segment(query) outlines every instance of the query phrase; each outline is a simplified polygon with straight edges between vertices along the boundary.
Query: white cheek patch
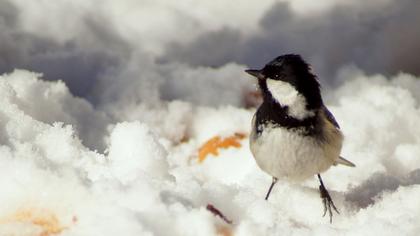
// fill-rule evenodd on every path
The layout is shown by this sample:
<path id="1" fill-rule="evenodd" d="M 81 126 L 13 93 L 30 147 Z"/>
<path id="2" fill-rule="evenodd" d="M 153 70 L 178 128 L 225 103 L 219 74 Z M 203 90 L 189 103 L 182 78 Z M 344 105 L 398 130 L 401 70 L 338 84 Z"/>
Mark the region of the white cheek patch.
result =
<path id="1" fill-rule="evenodd" d="M 288 106 L 288 111 L 289 115 L 293 117 L 299 119 L 303 119 L 315 115 L 314 111 L 307 110 L 306 107 L 307 103 L 305 97 L 298 92 L 292 85 L 286 82 L 271 79 L 267 79 L 267 87 L 270 92 L 275 100 L 282 106 Z"/>

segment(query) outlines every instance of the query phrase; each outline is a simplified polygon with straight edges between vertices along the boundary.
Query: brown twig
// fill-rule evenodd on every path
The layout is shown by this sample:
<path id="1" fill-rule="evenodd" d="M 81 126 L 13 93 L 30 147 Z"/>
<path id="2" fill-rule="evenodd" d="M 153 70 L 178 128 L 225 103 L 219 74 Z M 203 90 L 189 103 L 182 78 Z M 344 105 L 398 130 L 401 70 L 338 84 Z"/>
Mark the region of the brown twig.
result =
<path id="1" fill-rule="evenodd" d="M 232 221 L 226 218 L 222 212 L 221 214 L 221 211 L 216 208 L 211 204 L 207 204 L 207 205 L 206 209 L 212 213 L 216 216 L 217 216 L 224 220 L 226 223 L 230 224 L 234 223 Z"/>

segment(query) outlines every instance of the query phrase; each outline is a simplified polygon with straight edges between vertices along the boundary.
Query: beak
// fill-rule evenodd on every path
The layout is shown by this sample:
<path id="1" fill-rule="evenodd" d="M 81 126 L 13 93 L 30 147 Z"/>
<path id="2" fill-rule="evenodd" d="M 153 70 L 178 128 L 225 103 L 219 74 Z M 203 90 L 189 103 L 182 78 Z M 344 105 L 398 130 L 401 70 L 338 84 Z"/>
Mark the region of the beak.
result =
<path id="1" fill-rule="evenodd" d="M 263 79 L 265 78 L 261 71 L 262 70 L 247 69 L 249 70 L 246 70 L 244 71 L 251 75 L 257 78 L 258 79 Z"/>

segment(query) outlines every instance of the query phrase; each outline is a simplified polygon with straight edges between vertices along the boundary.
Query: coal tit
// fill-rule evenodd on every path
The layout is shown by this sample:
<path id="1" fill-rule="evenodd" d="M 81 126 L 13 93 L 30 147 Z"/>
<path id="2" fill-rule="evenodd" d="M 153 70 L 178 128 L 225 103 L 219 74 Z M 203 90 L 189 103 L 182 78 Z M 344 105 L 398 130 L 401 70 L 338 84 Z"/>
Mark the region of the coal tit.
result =
<path id="1" fill-rule="evenodd" d="M 332 222 L 332 209 L 339 213 L 323 183 L 320 173 L 329 169 L 332 165 L 341 164 L 354 167 L 354 164 L 340 156 L 343 140 L 343 135 L 337 122 L 330 111 L 325 106 L 321 96 L 320 85 L 316 77 L 311 71 L 309 66 L 299 55 L 290 54 L 277 57 L 260 70 L 248 69 L 247 73 L 257 78 L 259 87 L 264 100 L 257 110 L 252 121 L 252 129 L 250 137 L 250 148 L 258 166 L 264 171 L 272 176 L 272 183 L 266 195 L 267 200 L 273 187 L 279 178 L 294 182 L 299 182 L 316 175 L 320 182 L 319 189 L 324 207 L 324 217 L 327 211 Z"/>

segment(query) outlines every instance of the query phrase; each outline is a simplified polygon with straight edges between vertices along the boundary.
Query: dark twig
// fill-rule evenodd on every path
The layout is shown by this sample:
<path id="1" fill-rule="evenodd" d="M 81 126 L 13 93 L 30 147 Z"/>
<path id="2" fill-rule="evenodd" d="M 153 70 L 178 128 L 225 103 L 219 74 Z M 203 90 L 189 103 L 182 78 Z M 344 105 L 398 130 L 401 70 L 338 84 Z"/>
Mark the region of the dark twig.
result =
<path id="1" fill-rule="evenodd" d="M 224 220 L 226 223 L 230 224 L 234 223 L 233 222 L 225 217 L 223 213 L 221 213 L 221 211 L 216 208 L 211 204 L 207 204 L 207 205 L 206 209 L 212 213 L 216 216 L 217 216 Z"/>

